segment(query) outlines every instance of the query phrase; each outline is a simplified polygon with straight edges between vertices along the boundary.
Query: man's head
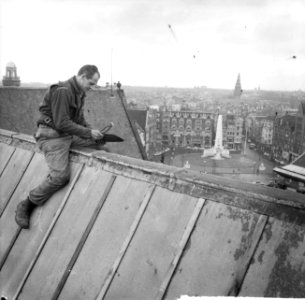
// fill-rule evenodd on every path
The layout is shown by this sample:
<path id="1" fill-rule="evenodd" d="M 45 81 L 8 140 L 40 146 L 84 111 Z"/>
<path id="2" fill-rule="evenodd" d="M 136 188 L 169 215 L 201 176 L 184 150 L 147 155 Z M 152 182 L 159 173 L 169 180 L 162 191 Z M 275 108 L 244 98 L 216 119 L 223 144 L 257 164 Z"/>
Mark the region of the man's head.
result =
<path id="1" fill-rule="evenodd" d="M 78 72 L 78 73 L 76 78 L 79 85 L 84 92 L 86 92 L 90 90 L 93 86 L 97 85 L 97 83 L 100 77 L 100 74 L 97 67 L 94 65 L 84 65 Z"/>

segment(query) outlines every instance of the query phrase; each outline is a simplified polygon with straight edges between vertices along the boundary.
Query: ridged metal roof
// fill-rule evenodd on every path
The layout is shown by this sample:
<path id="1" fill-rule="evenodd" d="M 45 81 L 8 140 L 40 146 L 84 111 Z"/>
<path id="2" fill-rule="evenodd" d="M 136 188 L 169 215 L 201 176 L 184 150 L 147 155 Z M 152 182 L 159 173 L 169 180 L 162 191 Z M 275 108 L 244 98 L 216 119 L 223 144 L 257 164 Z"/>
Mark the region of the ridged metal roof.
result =
<path id="1" fill-rule="evenodd" d="M 301 194 L 250 184 L 155 163 L 104 152 L 87 154 L 77 150 L 71 152 L 72 177 L 69 185 L 57 193 L 42 207 L 35 209 L 30 230 L 20 230 L 14 219 L 16 205 L 25 198 L 29 190 L 40 182 L 41 178 L 47 175 L 47 168 L 41 153 L 35 152 L 31 137 L 0 131 L 0 189 L 1 193 L 0 220 L 1 235 L 0 240 L 0 296 L 7 299 L 175 299 L 181 295 L 218 296 L 305 297 L 305 199 Z"/>

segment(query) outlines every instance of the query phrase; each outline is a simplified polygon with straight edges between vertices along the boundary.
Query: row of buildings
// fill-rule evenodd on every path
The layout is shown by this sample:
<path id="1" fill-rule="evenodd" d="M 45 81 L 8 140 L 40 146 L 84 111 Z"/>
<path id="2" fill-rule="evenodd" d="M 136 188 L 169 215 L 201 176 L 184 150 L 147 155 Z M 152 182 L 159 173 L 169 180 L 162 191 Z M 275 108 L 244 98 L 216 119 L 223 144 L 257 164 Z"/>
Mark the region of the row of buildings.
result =
<path id="1" fill-rule="evenodd" d="M 214 143 L 218 113 L 197 111 L 177 110 L 172 110 L 164 106 L 162 107 L 150 107 L 147 111 L 129 110 L 138 124 L 143 123 L 136 128 L 142 127 L 142 131 L 140 135 L 145 137 L 145 146 L 148 157 L 151 158 L 155 155 L 169 148 L 176 147 L 174 148 L 198 149 L 211 148 Z M 244 118 L 228 114 L 223 116 L 223 141 L 226 148 L 237 152 L 241 151 L 244 134 Z M 146 114 L 146 119 L 141 118 L 141 114 Z"/>
<path id="2" fill-rule="evenodd" d="M 135 113 L 134 118 L 136 120 L 142 119 L 137 126 L 143 145 L 145 145 L 148 157 L 152 157 L 156 153 L 161 152 L 165 149 L 172 146 L 184 148 L 211 148 L 214 142 L 216 125 L 218 114 L 223 114 L 223 140 L 225 148 L 238 152 L 242 150 L 244 140 L 250 140 L 255 146 L 257 150 L 274 160 L 283 163 L 291 162 L 305 151 L 305 101 L 301 101 L 297 111 L 288 111 L 284 114 L 281 112 L 271 116 L 258 116 L 254 113 L 249 111 L 249 107 L 243 106 L 237 111 L 232 110 L 232 107 L 224 107 L 224 105 L 219 105 L 214 111 L 193 109 L 185 103 L 178 109 L 174 105 L 170 106 L 164 105 L 159 108 L 151 107 L 141 113 Z M 17 75 L 17 69 L 15 63 L 11 62 L 6 65 L 6 73 L 2 80 L 3 86 L 20 86 L 20 79 Z M 239 99 L 242 93 L 240 81 L 240 74 L 238 76 L 234 92 L 234 100 Z M 228 112 L 224 113 L 223 109 Z"/>
<path id="3" fill-rule="evenodd" d="M 273 116 L 249 116 L 246 123 L 247 133 L 247 138 L 251 140 L 251 142 L 255 144 L 257 150 L 263 153 L 276 161 L 284 164 L 292 161 L 295 159 L 305 151 L 305 101 L 301 101 L 298 110 L 295 112 L 287 112 L 284 114 L 276 114 Z"/>
<path id="4" fill-rule="evenodd" d="M 240 153 L 243 149 L 244 145 L 246 141 L 256 148 L 257 151 L 280 163 L 287 163 L 292 161 L 305 151 L 305 101 L 301 102 L 297 111 L 265 116 L 259 116 L 252 114 L 245 116 L 233 114 L 223 114 L 223 139 L 224 147 L 234 153 Z M 166 106 L 156 107 L 153 106 L 146 110 L 131 110 L 135 120 L 142 120 L 137 122 L 137 127 L 143 140 L 148 157 L 153 157 L 154 155 L 172 147 L 178 148 L 197 149 L 211 148 L 213 146 L 215 137 L 218 112 L 210 112 L 183 110 L 174 110 Z"/>

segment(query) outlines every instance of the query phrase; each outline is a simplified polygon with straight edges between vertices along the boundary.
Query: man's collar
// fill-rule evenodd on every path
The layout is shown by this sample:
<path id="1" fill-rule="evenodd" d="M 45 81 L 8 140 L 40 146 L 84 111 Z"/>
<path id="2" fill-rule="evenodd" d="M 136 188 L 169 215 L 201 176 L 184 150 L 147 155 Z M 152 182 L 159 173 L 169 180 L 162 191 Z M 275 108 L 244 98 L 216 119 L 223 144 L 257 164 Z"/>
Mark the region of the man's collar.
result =
<path id="1" fill-rule="evenodd" d="M 78 83 L 76 79 L 76 76 L 74 76 L 68 81 L 70 81 L 76 93 L 80 95 L 81 96 L 86 96 L 86 94 L 81 88 Z"/>

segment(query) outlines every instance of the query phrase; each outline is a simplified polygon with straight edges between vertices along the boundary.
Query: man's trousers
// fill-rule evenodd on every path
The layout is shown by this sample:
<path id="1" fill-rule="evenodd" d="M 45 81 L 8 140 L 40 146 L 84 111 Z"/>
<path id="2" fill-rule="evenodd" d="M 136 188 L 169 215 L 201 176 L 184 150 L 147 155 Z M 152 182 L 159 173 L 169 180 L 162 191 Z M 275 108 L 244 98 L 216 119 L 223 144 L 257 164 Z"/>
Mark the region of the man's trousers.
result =
<path id="1" fill-rule="evenodd" d="M 37 205 L 42 205 L 57 191 L 63 187 L 69 182 L 70 176 L 70 171 L 69 154 L 70 148 L 75 147 L 88 147 L 97 148 L 97 143 L 92 139 L 83 139 L 76 136 L 66 136 L 62 137 L 47 139 L 40 139 L 37 141 L 37 145 L 44 155 L 49 168 L 49 173 L 43 182 L 37 187 L 30 191 L 29 196 L 30 201 Z"/>

